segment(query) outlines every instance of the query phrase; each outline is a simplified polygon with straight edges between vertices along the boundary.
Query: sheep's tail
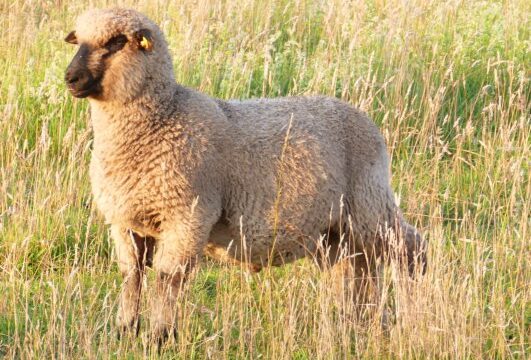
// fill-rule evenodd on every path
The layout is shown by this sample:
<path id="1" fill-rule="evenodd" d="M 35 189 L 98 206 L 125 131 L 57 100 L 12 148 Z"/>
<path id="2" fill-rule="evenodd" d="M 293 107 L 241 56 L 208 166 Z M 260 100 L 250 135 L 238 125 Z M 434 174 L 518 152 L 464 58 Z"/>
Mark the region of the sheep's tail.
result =
<path id="1" fill-rule="evenodd" d="M 399 251 L 395 251 L 396 255 L 398 255 L 399 261 L 403 263 L 407 263 L 408 270 L 411 277 L 413 277 L 417 274 L 425 274 L 427 266 L 427 242 L 416 228 L 407 222 L 400 213 L 398 220 L 398 237 Z"/>

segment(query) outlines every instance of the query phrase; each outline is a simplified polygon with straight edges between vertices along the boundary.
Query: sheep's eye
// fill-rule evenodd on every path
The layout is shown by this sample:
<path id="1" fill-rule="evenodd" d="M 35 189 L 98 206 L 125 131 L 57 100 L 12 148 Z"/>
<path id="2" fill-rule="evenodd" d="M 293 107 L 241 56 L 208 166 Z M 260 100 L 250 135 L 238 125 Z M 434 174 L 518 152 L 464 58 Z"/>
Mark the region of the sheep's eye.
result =
<path id="1" fill-rule="evenodd" d="M 111 54 L 116 52 L 120 50 L 124 47 L 128 40 L 126 36 L 122 34 L 121 34 L 110 39 L 104 46 L 109 52 L 109 54 Z"/>

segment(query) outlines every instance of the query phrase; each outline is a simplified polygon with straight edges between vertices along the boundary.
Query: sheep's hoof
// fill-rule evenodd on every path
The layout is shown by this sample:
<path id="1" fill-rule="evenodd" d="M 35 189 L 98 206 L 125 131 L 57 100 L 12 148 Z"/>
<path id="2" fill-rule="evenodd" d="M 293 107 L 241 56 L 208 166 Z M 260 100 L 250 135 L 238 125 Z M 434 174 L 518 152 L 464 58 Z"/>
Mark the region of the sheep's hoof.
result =
<path id="1" fill-rule="evenodd" d="M 140 318 L 138 318 L 131 321 L 127 324 L 121 324 L 117 321 L 118 325 L 117 326 L 117 339 L 120 340 L 125 337 L 130 336 L 138 337 L 140 328 Z"/>
<path id="2" fill-rule="evenodd" d="M 175 327 L 158 326 L 152 330 L 150 335 L 152 344 L 156 344 L 159 352 L 164 344 L 169 340 L 170 336 L 171 333 L 175 341 L 177 341 L 177 331 Z"/>
<path id="3" fill-rule="evenodd" d="M 380 321 L 380 325 L 383 333 L 385 337 L 389 337 L 392 324 L 392 320 L 391 320 L 389 311 L 388 310 L 384 308 L 381 315 Z"/>

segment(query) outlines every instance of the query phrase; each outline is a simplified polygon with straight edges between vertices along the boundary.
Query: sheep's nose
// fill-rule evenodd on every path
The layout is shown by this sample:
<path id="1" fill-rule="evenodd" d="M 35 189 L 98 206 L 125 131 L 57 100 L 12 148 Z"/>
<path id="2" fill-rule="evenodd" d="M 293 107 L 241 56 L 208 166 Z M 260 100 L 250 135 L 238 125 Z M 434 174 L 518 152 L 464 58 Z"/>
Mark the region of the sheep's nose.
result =
<path id="1" fill-rule="evenodd" d="M 66 73 L 65 79 L 68 85 L 72 85 L 79 81 L 79 76 L 74 75 Z"/>
<path id="2" fill-rule="evenodd" d="M 97 79 L 94 78 L 88 69 L 82 68 L 75 65 L 66 70 L 65 77 L 65 82 L 69 91 L 76 97 L 85 97 L 95 93 L 98 89 L 97 88 Z"/>
<path id="3" fill-rule="evenodd" d="M 66 72 L 65 76 L 65 80 L 68 85 L 74 85 L 84 78 L 86 78 L 86 76 L 79 71 L 75 71 L 74 69 L 70 69 Z"/>

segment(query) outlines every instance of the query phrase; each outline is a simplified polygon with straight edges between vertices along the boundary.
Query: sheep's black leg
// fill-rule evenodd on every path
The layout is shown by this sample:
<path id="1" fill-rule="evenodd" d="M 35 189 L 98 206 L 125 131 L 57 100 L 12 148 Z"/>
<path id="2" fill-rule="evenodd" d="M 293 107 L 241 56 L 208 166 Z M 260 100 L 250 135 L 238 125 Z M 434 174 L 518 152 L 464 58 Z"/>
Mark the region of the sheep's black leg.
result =
<path id="1" fill-rule="evenodd" d="M 365 318 L 369 314 L 375 314 L 380 304 L 380 276 L 381 268 L 378 264 L 376 249 L 366 249 L 360 241 L 355 242 L 348 233 L 341 237 L 337 231 L 330 231 L 324 248 L 319 256 L 319 262 L 323 270 L 327 271 L 330 276 L 332 293 L 344 316 L 358 320 Z M 386 326 L 386 311 L 382 315 L 382 325 Z"/>
<path id="2" fill-rule="evenodd" d="M 166 341 L 170 334 L 176 335 L 177 298 L 178 299 L 183 287 L 196 263 L 199 255 L 209 231 L 201 232 L 190 230 L 182 227 L 180 231 L 166 231 L 161 233 L 161 237 L 157 244 L 157 248 L 154 257 L 153 265 L 156 272 L 156 282 L 152 299 L 151 332 L 154 341 L 158 343 L 159 347 Z"/>
<path id="3" fill-rule="evenodd" d="M 334 285 L 338 291 L 337 294 L 345 297 L 343 302 L 353 305 L 353 309 L 358 316 L 362 315 L 376 309 L 379 302 L 379 273 L 375 261 L 367 254 L 362 252 L 357 255 L 342 259 L 336 262 L 330 269 L 332 275 L 335 282 Z"/>
<path id="4" fill-rule="evenodd" d="M 140 325 L 139 314 L 140 299 L 143 275 L 145 266 L 150 261 L 150 255 L 153 251 L 154 239 L 149 237 L 143 237 L 130 231 L 113 225 L 111 232 L 114 240 L 119 268 L 123 277 L 123 281 L 116 321 L 119 331 L 118 336 L 126 332 L 133 330 L 134 334 L 138 335 Z"/>

